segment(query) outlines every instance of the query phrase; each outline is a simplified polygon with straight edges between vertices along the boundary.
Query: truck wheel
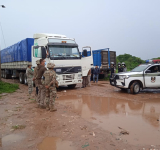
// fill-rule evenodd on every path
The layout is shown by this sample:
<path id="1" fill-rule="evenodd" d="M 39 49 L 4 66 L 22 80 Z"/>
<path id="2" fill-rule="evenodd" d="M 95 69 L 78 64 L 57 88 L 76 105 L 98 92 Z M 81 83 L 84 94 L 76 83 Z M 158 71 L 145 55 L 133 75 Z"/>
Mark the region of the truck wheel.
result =
<path id="1" fill-rule="evenodd" d="M 73 85 L 67 85 L 69 86 L 67 87 L 72 89 L 76 87 L 76 84 L 71 84 Z"/>
<path id="2" fill-rule="evenodd" d="M 1 78 L 3 78 L 3 70 L 1 70 Z"/>
<path id="3" fill-rule="evenodd" d="M 22 85 L 24 82 L 24 75 L 25 74 L 21 73 L 19 75 L 19 80 Z"/>
<path id="4" fill-rule="evenodd" d="M 138 94 L 140 90 L 140 84 L 137 82 L 133 82 L 131 86 L 130 87 L 130 93 L 133 94 Z"/>
<path id="5" fill-rule="evenodd" d="M 24 84 L 27 85 L 28 85 L 27 78 L 26 72 L 24 75 Z"/>
<path id="6" fill-rule="evenodd" d="M 4 70 L 2 70 L 2 78 L 4 78 Z"/>
<path id="7" fill-rule="evenodd" d="M 4 70 L 4 77 L 5 79 L 9 79 L 9 74 L 7 74 Z"/>
<path id="8" fill-rule="evenodd" d="M 4 73 L 4 78 L 7 79 L 7 75 L 5 71 L 4 71 L 3 75 Z"/>

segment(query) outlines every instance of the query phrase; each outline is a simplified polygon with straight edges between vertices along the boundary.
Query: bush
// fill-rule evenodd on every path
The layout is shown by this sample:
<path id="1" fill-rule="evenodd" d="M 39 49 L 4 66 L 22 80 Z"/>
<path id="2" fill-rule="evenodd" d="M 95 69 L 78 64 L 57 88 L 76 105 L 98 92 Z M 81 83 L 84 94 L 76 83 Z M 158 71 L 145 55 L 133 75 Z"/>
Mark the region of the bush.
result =
<path id="1" fill-rule="evenodd" d="M 12 84 L 0 81 L 0 94 L 3 93 L 11 93 L 16 91 L 19 87 L 19 85 L 17 84 Z"/>

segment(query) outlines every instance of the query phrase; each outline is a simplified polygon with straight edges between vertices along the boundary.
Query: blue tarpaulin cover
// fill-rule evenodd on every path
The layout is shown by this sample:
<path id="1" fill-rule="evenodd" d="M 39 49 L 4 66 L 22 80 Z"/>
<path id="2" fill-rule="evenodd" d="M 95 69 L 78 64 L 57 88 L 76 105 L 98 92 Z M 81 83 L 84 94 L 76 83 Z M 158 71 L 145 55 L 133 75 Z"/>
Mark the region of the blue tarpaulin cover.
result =
<path id="1" fill-rule="evenodd" d="M 1 63 L 15 62 L 22 61 L 27 61 L 31 62 L 31 47 L 32 47 L 34 43 L 34 39 L 32 38 L 27 38 L 17 43 L 2 50 L 1 51 Z"/>

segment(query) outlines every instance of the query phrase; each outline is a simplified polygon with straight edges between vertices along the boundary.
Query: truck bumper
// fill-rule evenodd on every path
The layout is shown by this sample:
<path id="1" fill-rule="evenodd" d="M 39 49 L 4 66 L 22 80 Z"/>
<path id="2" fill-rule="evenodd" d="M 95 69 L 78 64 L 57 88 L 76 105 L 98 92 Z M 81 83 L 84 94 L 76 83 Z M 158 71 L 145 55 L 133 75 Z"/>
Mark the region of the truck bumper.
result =
<path id="1" fill-rule="evenodd" d="M 58 81 L 58 85 L 61 86 L 65 86 L 75 84 L 82 83 L 82 79 L 75 79 L 73 80 L 62 80 Z"/>
<path id="2" fill-rule="evenodd" d="M 128 86 L 126 86 L 126 82 L 124 78 L 123 80 L 117 79 L 117 80 L 113 78 L 110 78 L 110 85 L 114 86 L 118 88 L 123 88 L 128 89 Z"/>

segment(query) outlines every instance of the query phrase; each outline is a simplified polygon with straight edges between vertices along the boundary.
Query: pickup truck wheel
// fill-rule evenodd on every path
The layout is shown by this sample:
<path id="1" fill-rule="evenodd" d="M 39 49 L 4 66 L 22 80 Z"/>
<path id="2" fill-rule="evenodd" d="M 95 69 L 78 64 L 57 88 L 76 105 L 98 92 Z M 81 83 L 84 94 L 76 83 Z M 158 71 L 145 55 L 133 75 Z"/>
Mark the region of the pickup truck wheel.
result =
<path id="1" fill-rule="evenodd" d="M 22 85 L 24 82 L 24 75 L 25 74 L 21 73 L 19 75 L 19 80 Z"/>
<path id="2" fill-rule="evenodd" d="M 72 89 L 76 87 L 76 84 L 71 84 L 73 85 L 67 85 L 69 86 L 67 87 Z"/>
<path id="3" fill-rule="evenodd" d="M 131 86 L 130 87 L 130 93 L 133 94 L 138 94 L 140 90 L 140 84 L 137 82 L 133 82 Z"/>
<path id="4" fill-rule="evenodd" d="M 26 72 L 24 75 L 24 84 L 27 85 L 28 85 L 27 78 Z"/>

